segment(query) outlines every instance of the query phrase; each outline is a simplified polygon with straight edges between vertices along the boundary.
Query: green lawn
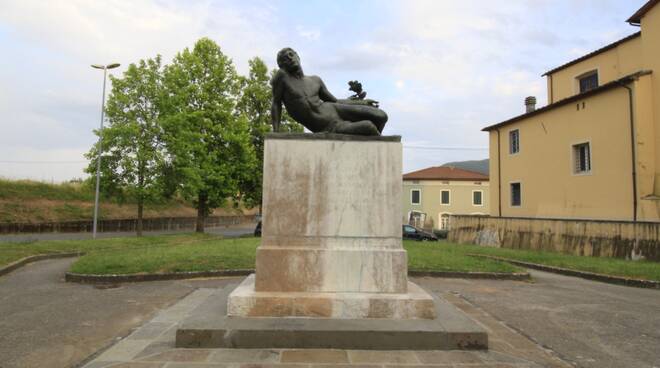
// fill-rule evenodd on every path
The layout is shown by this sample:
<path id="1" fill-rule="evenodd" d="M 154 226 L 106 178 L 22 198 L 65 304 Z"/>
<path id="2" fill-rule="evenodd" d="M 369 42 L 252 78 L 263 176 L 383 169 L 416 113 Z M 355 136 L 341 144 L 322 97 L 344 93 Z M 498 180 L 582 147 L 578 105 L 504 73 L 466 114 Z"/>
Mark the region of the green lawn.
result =
<path id="1" fill-rule="evenodd" d="M 177 246 L 185 246 L 197 243 L 213 240 L 217 240 L 219 238 L 208 235 L 184 234 L 181 235 L 147 236 L 139 238 L 135 237 L 125 238 L 111 238 L 91 240 L 72 240 L 40 241 L 29 243 L 0 243 L 0 266 L 13 262 L 27 256 L 42 254 L 56 253 L 83 252 L 87 253 L 91 256 L 95 254 L 103 255 L 104 254 L 124 253 L 130 250 L 149 249 L 165 249 Z"/>
<path id="2" fill-rule="evenodd" d="M 81 257 L 72 267 L 72 272 L 96 274 L 124 274 L 254 268 L 255 251 L 260 242 L 260 238 L 223 239 L 212 235 L 182 234 L 180 235 L 148 236 L 140 238 L 116 238 L 92 240 L 60 241 L 43 241 L 25 244 L 11 243 L 0 243 L 0 266 L 7 264 L 29 255 L 62 252 L 86 252 L 85 256 Z M 431 271 L 516 272 L 522 269 L 503 262 L 469 256 L 469 254 L 483 254 L 560 267 L 612 275 L 660 281 L 660 262 L 628 261 L 616 259 L 572 256 L 546 252 L 526 251 L 454 244 L 445 242 L 424 242 L 404 241 L 404 246 L 408 252 L 409 270 Z"/>
<path id="3" fill-rule="evenodd" d="M 409 266 L 409 270 L 428 271 L 450 271 L 473 272 L 522 272 L 522 269 L 508 263 L 495 261 L 483 258 L 471 257 L 466 254 L 461 247 L 449 243 L 441 242 L 421 242 L 406 240 L 403 245 L 408 252 Z"/>
<path id="4" fill-rule="evenodd" d="M 449 247 L 459 247 L 461 252 L 465 254 L 481 254 L 513 259 L 520 261 L 540 264 L 570 269 L 623 277 L 660 281 L 660 262 L 642 261 L 631 261 L 620 259 L 597 257 L 588 257 L 568 255 L 559 253 L 525 250 L 520 250 L 499 248 L 483 247 L 472 245 L 453 245 Z"/>
<path id="5" fill-rule="evenodd" d="M 185 236 L 186 242 L 165 245 L 161 244 L 135 247 L 130 249 L 125 249 L 120 252 L 114 251 L 94 252 L 82 257 L 72 266 L 71 271 L 78 273 L 101 274 L 122 274 L 155 273 L 233 269 L 253 269 L 255 265 L 255 259 L 256 249 L 259 243 L 259 238 L 245 238 L 223 239 L 216 237 L 192 236 L 192 240 Z"/>

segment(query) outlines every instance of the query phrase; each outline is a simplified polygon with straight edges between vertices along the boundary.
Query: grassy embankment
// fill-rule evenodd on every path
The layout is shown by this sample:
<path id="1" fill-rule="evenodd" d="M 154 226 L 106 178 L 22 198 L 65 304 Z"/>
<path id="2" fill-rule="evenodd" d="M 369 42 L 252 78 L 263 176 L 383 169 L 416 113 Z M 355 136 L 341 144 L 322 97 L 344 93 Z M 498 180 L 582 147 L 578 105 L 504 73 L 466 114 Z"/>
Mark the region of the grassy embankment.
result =
<path id="1" fill-rule="evenodd" d="M 53 184 L 27 180 L 9 180 L 0 178 L 0 222 L 19 223 L 58 222 L 68 221 L 89 220 L 93 218 L 94 198 L 94 190 L 92 186 L 79 183 L 71 183 Z M 196 217 L 196 210 L 189 204 L 181 200 L 169 200 L 158 204 L 150 204 L 145 206 L 144 217 Z M 122 202 L 115 198 L 102 198 L 100 205 L 99 218 L 105 219 L 137 218 L 137 208 L 135 203 L 129 202 Z M 230 210 L 217 209 L 213 214 L 220 215 L 234 213 Z"/>
<path id="2" fill-rule="evenodd" d="M 223 239 L 209 235 L 185 234 L 137 238 L 124 238 L 70 241 L 43 241 L 27 244 L 0 243 L 0 266 L 29 255 L 46 253 L 79 251 L 88 253 L 73 265 L 72 272 L 99 274 L 124 274 L 254 268 L 255 252 L 260 240 L 255 238 Z M 469 256 L 469 254 L 485 254 L 586 271 L 618 276 L 660 281 L 660 262 L 637 262 L 606 258 L 579 257 L 545 252 L 521 251 L 444 243 L 420 243 L 412 241 L 404 241 L 404 247 L 408 250 L 409 269 L 416 270 L 502 272 L 515 272 L 521 269 L 507 263 Z"/>

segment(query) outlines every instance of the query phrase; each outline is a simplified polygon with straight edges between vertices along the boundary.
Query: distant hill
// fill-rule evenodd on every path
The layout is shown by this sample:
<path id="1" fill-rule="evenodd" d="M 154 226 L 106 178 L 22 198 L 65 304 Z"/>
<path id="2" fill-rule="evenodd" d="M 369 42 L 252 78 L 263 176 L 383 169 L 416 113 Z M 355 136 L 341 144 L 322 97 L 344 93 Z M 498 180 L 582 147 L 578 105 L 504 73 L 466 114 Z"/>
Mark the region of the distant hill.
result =
<path id="1" fill-rule="evenodd" d="M 489 176 L 489 159 L 483 159 L 485 160 L 480 160 L 462 161 L 446 163 L 441 166 L 450 166 L 462 169 L 476 172 L 484 174 Z"/>

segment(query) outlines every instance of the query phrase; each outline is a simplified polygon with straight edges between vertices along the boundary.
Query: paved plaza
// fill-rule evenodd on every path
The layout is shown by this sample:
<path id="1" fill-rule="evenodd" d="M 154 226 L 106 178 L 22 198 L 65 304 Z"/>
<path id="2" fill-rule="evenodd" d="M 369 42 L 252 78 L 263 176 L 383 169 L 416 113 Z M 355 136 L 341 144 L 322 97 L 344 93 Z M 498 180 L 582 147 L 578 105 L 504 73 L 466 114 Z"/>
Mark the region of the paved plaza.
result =
<path id="1" fill-rule="evenodd" d="M 27 367 L 252 367 L 273 365 L 302 367 L 321 366 L 362 366 L 515 367 L 660 367 L 660 353 L 655 347 L 660 346 L 659 291 L 624 287 L 533 271 L 534 282 L 424 278 L 412 279 L 428 291 L 442 296 L 489 331 L 490 348 L 488 352 L 462 351 L 370 351 L 259 349 L 247 350 L 223 349 L 174 349 L 175 326 L 182 318 L 191 313 L 217 288 L 233 288 L 242 278 L 166 281 L 116 285 L 106 288 L 63 282 L 63 274 L 75 259 L 60 259 L 36 262 L 0 278 L 0 368 Z"/>

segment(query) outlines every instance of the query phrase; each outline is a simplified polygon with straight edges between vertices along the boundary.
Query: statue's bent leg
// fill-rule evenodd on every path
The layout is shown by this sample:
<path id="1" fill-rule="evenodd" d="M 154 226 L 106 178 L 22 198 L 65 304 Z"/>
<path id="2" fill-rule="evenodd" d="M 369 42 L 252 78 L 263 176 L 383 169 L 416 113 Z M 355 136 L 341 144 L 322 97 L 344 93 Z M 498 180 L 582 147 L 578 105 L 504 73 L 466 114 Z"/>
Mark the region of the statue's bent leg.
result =
<path id="1" fill-rule="evenodd" d="M 377 136 L 381 134 L 376 127 L 370 120 L 366 120 L 351 122 L 353 121 L 343 121 L 337 122 L 332 131 L 334 133 L 354 135 L 373 136 Z"/>
<path id="2" fill-rule="evenodd" d="M 379 133 L 381 133 L 388 119 L 387 114 L 382 110 L 375 107 L 363 105 L 335 104 L 336 111 L 343 120 L 355 122 L 366 120 L 370 121 L 377 129 Z"/>

